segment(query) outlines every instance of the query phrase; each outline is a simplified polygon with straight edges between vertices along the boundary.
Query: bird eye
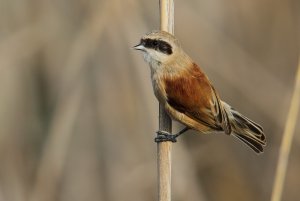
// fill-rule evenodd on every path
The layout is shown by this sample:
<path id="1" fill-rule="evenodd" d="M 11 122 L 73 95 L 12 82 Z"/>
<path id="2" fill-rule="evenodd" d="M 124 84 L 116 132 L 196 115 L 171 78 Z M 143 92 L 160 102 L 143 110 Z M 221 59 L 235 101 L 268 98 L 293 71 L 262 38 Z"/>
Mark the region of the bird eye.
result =
<path id="1" fill-rule="evenodd" d="M 153 40 L 152 44 L 154 45 L 152 46 L 157 46 L 158 45 L 158 41 L 157 40 Z"/>
<path id="2" fill-rule="evenodd" d="M 163 53 L 164 53 L 168 55 L 172 54 L 173 50 L 172 52 L 172 46 L 166 42 L 161 42 L 159 45 L 158 49 Z"/>

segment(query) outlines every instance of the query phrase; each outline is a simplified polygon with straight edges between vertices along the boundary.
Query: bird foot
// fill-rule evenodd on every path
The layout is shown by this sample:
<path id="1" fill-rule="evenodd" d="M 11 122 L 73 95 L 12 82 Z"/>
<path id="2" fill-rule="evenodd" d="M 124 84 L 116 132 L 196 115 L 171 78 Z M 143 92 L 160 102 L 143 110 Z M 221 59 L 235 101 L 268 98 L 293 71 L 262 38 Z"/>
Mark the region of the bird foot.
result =
<path id="1" fill-rule="evenodd" d="M 157 136 L 154 141 L 156 142 L 156 143 L 169 141 L 174 143 L 178 141 L 175 139 L 179 136 L 178 135 L 174 135 L 169 133 L 170 132 L 164 131 L 157 131 L 156 134 L 157 132 Z"/>

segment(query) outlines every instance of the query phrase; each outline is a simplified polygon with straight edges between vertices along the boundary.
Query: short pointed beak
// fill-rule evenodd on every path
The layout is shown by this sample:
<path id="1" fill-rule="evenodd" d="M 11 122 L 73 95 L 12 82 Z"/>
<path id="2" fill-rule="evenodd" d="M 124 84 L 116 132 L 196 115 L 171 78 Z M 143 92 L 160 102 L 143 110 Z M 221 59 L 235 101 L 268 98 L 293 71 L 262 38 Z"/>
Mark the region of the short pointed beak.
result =
<path id="1" fill-rule="evenodd" d="M 135 50 L 140 50 L 144 51 L 145 49 L 145 47 L 141 44 L 139 44 L 133 47 Z"/>

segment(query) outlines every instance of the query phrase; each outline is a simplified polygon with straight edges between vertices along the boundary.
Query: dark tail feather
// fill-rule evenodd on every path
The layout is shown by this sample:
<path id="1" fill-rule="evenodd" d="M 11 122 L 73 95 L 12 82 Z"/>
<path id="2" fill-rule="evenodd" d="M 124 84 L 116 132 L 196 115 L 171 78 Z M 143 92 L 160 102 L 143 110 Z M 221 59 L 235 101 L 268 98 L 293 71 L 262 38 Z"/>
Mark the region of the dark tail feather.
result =
<path id="1" fill-rule="evenodd" d="M 266 144 L 266 138 L 263 131 L 263 128 L 259 125 L 243 115 L 236 111 L 232 108 L 230 108 L 231 113 L 233 118 L 230 122 L 233 129 L 233 135 L 243 142 L 247 145 L 257 153 L 259 153 L 263 152 L 264 147 Z"/>
<path id="2" fill-rule="evenodd" d="M 257 141 L 246 135 L 234 133 L 235 138 L 236 137 L 247 145 L 253 150 L 257 153 L 262 153 L 263 151 L 263 146 L 265 146 L 261 143 Z"/>

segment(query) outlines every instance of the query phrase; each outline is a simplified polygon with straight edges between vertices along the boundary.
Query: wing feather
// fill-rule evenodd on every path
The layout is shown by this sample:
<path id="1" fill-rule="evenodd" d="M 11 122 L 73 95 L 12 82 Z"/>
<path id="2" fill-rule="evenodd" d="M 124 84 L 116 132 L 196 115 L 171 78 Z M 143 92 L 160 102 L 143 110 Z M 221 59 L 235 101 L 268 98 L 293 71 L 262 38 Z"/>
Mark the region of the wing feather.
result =
<path id="1" fill-rule="evenodd" d="M 166 93 L 167 97 L 167 101 L 170 106 L 176 110 L 184 114 L 193 119 L 199 123 L 209 127 L 214 130 L 224 130 L 228 135 L 231 131 L 231 129 L 229 121 L 228 116 L 215 90 L 210 83 L 206 76 L 196 64 L 193 64 L 193 66 L 189 68 L 190 69 L 180 76 L 171 78 L 165 80 Z"/>

